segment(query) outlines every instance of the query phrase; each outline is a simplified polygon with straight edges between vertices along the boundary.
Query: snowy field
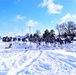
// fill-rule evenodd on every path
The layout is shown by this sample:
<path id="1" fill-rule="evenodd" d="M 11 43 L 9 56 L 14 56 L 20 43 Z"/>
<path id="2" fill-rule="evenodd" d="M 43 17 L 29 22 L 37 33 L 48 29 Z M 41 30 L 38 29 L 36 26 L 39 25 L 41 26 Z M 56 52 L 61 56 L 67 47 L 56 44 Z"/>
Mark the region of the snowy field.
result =
<path id="1" fill-rule="evenodd" d="M 26 43 L 18 42 L 14 42 L 11 48 L 7 49 L 4 48 L 9 46 L 9 44 L 7 43 L 3 43 L 0 39 L 0 75 L 76 75 L 76 41 L 72 42 L 74 43 L 64 45 L 61 47 L 53 47 L 53 46 L 48 44 L 47 46 L 42 46 L 42 45 L 38 48 L 36 48 L 36 44 L 27 42 L 27 45 Z M 29 48 L 29 44 L 31 45 Z"/>

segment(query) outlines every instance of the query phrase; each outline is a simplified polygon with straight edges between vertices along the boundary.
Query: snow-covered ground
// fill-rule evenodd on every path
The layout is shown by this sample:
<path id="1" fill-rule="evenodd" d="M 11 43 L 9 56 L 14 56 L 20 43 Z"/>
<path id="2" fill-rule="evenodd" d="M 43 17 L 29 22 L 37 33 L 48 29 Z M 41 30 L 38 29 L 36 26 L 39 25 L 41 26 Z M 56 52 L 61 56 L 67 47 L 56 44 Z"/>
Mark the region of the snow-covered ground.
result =
<path id="1" fill-rule="evenodd" d="M 40 46 L 40 48 L 36 48 L 36 44 L 27 42 L 27 45 L 26 43 L 18 42 L 14 42 L 11 48 L 7 49 L 4 48 L 9 46 L 9 44 L 7 43 L 3 43 L 0 39 L 0 75 L 76 75 L 76 44 L 75 40 L 72 44 L 63 45 L 62 47 L 54 47 L 51 45 L 44 46 Z M 31 45 L 30 47 L 28 46 Z"/>

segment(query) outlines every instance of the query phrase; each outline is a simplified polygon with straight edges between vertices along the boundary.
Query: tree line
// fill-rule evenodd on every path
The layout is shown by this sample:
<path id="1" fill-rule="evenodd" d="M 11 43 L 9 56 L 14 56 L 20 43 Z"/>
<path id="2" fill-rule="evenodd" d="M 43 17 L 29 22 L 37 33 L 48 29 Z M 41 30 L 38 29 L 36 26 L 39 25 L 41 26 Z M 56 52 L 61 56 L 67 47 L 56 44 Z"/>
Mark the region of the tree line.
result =
<path id="1" fill-rule="evenodd" d="M 58 33 L 57 37 L 58 36 L 56 39 L 55 35 L 56 35 L 54 30 L 53 29 L 49 31 L 47 28 L 42 35 L 43 36 L 38 35 L 40 34 L 40 31 L 36 31 L 34 34 L 26 35 L 26 36 L 22 38 L 10 37 L 7 36 L 2 38 L 2 41 L 4 42 L 17 41 L 15 40 L 21 41 L 22 39 L 23 42 L 28 41 L 25 39 L 27 39 L 32 42 L 39 42 L 39 45 L 41 41 L 45 41 L 46 45 L 48 42 L 53 43 L 57 41 L 60 41 L 62 39 L 59 37 L 64 37 L 66 41 L 68 35 L 70 39 L 70 40 L 74 40 L 73 39 L 76 35 L 76 24 L 74 22 L 70 21 L 69 22 L 60 24 L 57 25 L 56 28 L 58 32 Z M 61 43 L 62 43 L 62 42 L 61 41 Z"/>

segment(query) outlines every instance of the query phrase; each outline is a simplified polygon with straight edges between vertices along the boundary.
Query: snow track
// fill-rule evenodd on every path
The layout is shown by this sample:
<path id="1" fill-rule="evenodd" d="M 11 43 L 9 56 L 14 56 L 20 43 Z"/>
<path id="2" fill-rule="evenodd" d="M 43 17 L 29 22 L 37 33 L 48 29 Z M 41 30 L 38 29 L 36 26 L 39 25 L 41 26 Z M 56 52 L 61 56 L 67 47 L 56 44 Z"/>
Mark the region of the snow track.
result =
<path id="1" fill-rule="evenodd" d="M 52 53 L 52 50 L 46 50 L 42 51 L 42 53 L 40 57 L 34 62 L 33 61 L 33 65 L 32 63 L 28 68 L 24 69 L 25 70 L 19 73 L 26 73 L 23 75 L 75 75 L 76 73 L 76 61 L 75 60 L 76 58 L 75 58 L 70 55 L 66 55 L 57 53 L 53 51 Z"/>
<path id="2" fill-rule="evenodd" d="M 40 51 L 31 51 L 32 56 L 28 56 L 30 55 L 28 53 L 27 55 L 28 59 L 27 57 L 28 60 L 19 59 L 23 56 L 18 57 L 18 58 L 15 63 L 11 68 L 12 69 L 9 69 L 8 73 L 5 75 L 16 75 L 17 73 L 18 72 L 25 68 L 33 63 L 33 61 L 34 61 L 39 57 L 40 53 Z M 27 52 L 29 53 L 29 51 Z M 25 56 L 25 58 L 26 58 L 26 57 Z"/>
<path id="3" fill-rule="evenodd" d="M 17 47 L 13 48 L 5 49 L 4 48 L 0 49 L 0 75 L 76 75 L 76 54 L 75 50 L 76 52 L 76 48 L 75 44 L 72 44 L 73 46 L 67 49 L 68 48 L 64 49 L 66 48 L 61 49 L 60 47 L 60 49 L 58 48 L 47 46 L 42 47 L 42 45 L 39 49 L 35 47 L 26 48 L 26 49 L 21 45 L 23 47 L 18 48 L 20 47 L 16 48 Z"/>
<path id="4" fill-rule="evenodd" d="M 19 51 L 21 50 L 16 51 L 14 50 L 11 52 L 12 51 L 8 51 L 6 54 L 5 52 L 1 54 L 0 52 L 0 57 L 1 55 L 0 59 L 1 61 L 0 62 L 1 67 L 5 67 L 4 68 L 0 68 L 0 75 L 51 75 L 49 74 L 54 75 L 64 75 L 62 74 L 67 75 L 75 75 L 76 73 L 76 60 L 75 60 L 76 58 L 75 53 L 71 52 L 67 52 L 64 50 L 45 50 L 47 49 L 43 50 L 24 50 L 26 49 L 23 50 Z M 3 59 L 1 59 L 2 58 L 3 56 Z M 2 72 L 4 73 L 1 73 Z"/>

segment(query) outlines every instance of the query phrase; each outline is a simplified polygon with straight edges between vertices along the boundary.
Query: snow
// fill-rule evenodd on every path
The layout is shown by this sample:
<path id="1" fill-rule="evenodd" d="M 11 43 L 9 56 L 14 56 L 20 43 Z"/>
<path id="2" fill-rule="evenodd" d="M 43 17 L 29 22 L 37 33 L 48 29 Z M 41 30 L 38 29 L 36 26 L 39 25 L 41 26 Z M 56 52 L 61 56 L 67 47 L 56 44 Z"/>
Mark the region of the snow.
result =
<path id="1" fill-rule="evenodd" d="M 0 40 L 0 75 L 76 75 L 76 41 L 74 41 L 74 42 L 70 44 L 66 44 L 65 46 L 65 44 L 59 47 L 58 48 L 58 44 L 57 47 L 54 47 L 54 44 L 47 44 L 46 47 L 44 43 L 44 46 L 42 42 L 41 47 L 40 45 L 38 49 L 36 44 L 31 42 L 30 44 L 29 40 L 27 43 L 20 42 L 22 41 L 19 42 L 15 41 L 17 42 L 12 42 L 12 47 L 7 49 L 4 48 L 9 46 L 9 43 L 5 43 Z"/>

